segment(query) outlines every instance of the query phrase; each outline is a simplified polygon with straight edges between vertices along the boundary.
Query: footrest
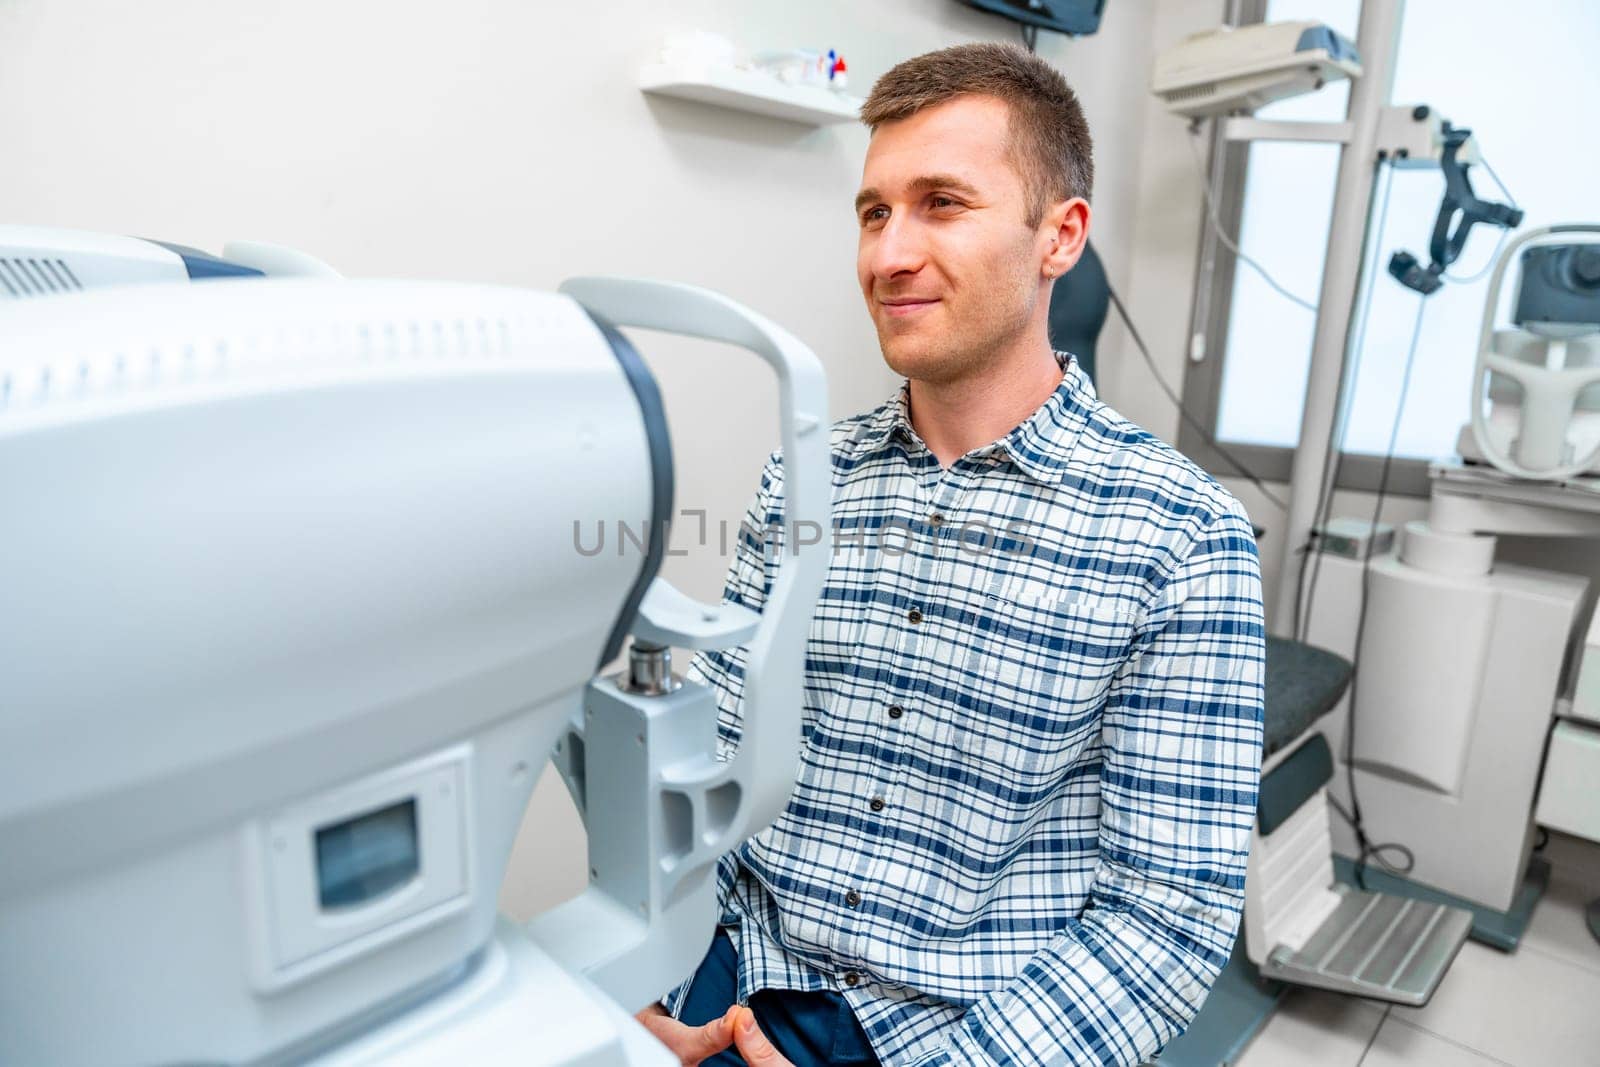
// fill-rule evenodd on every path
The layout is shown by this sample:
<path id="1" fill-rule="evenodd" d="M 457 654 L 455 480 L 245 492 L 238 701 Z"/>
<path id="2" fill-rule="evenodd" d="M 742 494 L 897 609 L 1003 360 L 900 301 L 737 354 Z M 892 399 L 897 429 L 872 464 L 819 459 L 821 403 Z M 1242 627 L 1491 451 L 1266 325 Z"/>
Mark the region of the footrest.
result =
<path id="1" fill-rule="evenodd" d="M 1426 1004 L 1466 938 L 1473 922 L 1471 914 L 1463 909 L 1387 894 L 1364 892 L 1340 886 L 1344 898 L 1298 952 L 1281 945 L 1270 953 L 1261 971 L 1264 976 L 1292 984 L 1308 986 L 1414 1007 Z"/>

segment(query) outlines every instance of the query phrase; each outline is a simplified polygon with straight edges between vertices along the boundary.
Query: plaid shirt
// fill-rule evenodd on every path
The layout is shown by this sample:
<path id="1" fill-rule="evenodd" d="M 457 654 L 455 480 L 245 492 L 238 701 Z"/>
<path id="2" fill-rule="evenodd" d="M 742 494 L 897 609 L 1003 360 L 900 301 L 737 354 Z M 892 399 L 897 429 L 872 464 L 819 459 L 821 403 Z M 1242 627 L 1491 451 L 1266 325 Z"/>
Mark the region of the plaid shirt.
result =
<path id="1" fill-rule="evenodd" d="M 1230 952 L 1239 920 L 1262 743 L 1264 629 L 1257 552 L 1244 510 L 1225 490 L 1173 450 L 1100 403 L 1079 367 L 1063 355 L 1064 380 L 1038 411 L 1004 438 L 942 467 L 910 427 L 906 395 L 833 426 L 834 548 L 808 641 L 800 776 L 788 808 L 775 824 L 724 858 L 718 872 L 724 919 L 739 950 L 739 1000 L 764 987 L 842 992 L 885 1064 L 1140 1064 L 1188 1025 Z M 724 599 L 760 611 L 781 559 L 782 465 L 774 454 L 739 539 Z M 699 654 L 688 675 L 716 688 L 724 746 L 737 745 L 744 650 Z M 675 1015 L 687 985 L 665 1000 Z"/>

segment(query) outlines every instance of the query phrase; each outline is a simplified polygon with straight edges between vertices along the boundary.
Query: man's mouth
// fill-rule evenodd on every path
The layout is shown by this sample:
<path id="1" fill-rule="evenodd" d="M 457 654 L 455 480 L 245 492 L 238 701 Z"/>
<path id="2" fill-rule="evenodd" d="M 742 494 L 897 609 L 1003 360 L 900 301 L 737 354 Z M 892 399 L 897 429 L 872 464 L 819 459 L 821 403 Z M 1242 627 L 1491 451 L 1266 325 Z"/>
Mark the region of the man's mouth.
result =
<path id="1" fill-rule="evenodd" d="M 886 314 L 896 318 L 909 316 L 931 307 L 938 302 L 937 298 L 894 297 L 879 300 Z"/>

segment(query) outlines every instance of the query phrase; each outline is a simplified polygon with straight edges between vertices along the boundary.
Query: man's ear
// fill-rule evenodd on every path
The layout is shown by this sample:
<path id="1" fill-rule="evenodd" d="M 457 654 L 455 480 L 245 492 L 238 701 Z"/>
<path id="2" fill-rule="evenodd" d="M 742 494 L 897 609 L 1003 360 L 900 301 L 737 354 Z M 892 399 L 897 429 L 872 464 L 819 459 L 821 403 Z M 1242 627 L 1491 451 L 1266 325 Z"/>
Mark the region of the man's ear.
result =
<path id="1" fill-rule="evenodd" d="M 1047 242 L 1041 271 L 1048 278 L 1058 278 L 1068 272 L 1077 262 L 1087 241 L 1091 214 L 1088 201 L 1075 197 L 1050 205 L 1040 226 Z"/>

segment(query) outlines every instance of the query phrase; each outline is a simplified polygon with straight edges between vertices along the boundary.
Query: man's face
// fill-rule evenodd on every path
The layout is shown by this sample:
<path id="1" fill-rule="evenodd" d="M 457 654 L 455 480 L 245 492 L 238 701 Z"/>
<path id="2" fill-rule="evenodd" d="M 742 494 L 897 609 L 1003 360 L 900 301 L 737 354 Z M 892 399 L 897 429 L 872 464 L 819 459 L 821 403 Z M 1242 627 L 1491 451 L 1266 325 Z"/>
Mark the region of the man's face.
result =
<path id="1" fill-rule="evenodd" d="M 1000 347 L 1020 336 L 1028 326 L 1041 292 L 1042 229 L 1027 225 L 1027 190 L 1009 153 L 1009 107 L 1002 99 L 969 94 L 926 109 L 906 119 L 880 125 L 869 144 L 857 207 L 860 224 L 857 274 L 888 366 L 905 377 L 941 383 L 971 376 Z"/>

